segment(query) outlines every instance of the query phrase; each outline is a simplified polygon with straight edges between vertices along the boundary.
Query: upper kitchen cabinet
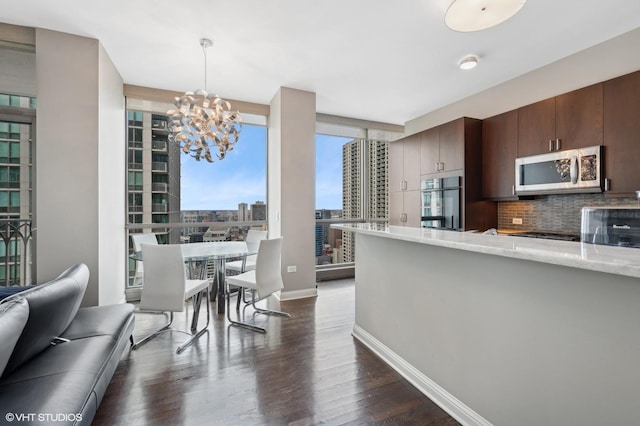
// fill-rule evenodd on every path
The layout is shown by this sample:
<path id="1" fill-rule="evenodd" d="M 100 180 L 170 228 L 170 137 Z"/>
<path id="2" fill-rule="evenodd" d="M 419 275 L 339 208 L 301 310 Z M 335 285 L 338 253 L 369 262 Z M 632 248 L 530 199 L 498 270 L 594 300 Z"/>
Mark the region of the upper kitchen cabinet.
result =
<path id="1" fill-rule="evenodd" d="M 485 119 L 482 126 L 482 189 L 483 197 L 487 199 L 516 199 L 515 192 L 515 161 L 517 154 L 518 130 L 518 111 L 515 110 Z"/>
<path id="2" fill-rule="evenodd" d="M 601 83 L 590 86 L 523 107 L 518 110 L 518 133 L 517 156 L 521 157 L 540 154 L 548 152 L 603 144 L 603 87 Z"/>
<path id="3" fill-rule="evenodd" d="M 518 124 L 517 132 L 518 136 L 517 143 L 517 156 L 521 157 L 540 154 L 549 151 L 550 145 L 550 141 L 555 140 L 555 98 L 545 100 L 523 107 L 517 110 Z M 514 175 L 515 173 L 515 162 L 514 164 Z"/>
<path id="4" fill-rule="evenodd" d="M 390 143 L 389 152 L 389 192 L 409 190 L 420 190 L 420 159 L 421 139 L 420 134 L 415 134 Z"/>
<path id="5" fill-rule="evenodd" d="M 420 162 L 422 175 L 460 170 L 464 169 L 465 137 L 465 123 L 469 120 L 473 119 L 462 118 L 453 121 L 422 132 L 421 158 Z"/>
<path id="6" fill-rule="evenodd" d="M 604 82 L 604 111 L 605 177 L 610 181 L 608 195 L 635 196 L 635 191 L 640 190 L 640 174 L 637 167 L 640 163 L 640 71 Z"/>

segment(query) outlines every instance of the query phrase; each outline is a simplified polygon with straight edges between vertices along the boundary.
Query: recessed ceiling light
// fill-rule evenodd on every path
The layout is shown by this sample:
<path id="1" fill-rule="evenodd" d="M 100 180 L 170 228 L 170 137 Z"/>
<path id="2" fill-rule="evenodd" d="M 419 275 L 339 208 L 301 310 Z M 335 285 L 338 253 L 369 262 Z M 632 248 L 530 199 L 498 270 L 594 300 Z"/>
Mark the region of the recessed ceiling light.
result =
<path id="1" fill-rule="evenodd" d="M 458 64 L 461 70 L 469 70 L 476 67 L 479 61 L 478 57 L 474 55 L 468 55 L 461 59 Z"/>
<path id="2" fill-rule="evenodd" d="M 510 18 L 518 12 L 525 5 L 526 0 L 454 0 L 448 9 L 445 16 L 445 22 L 448 27 L 454 31 L 467 32 L 477 31 L 489 28 L 499 24 Z"/>

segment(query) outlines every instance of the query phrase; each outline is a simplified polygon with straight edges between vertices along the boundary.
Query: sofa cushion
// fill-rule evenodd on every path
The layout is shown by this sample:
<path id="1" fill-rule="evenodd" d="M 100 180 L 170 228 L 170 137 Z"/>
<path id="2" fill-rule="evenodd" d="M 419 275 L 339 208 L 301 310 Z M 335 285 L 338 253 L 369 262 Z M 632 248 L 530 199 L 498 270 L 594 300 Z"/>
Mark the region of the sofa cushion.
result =
<path id="1" fill-rule="evenodd" d="M 4 287 L 0 287 L 0 301 L 6 298 L 15 294 L 26 290 L 35 286 L 31 285 L 29 286 L 18 286 Z"/>
<path id="2" fill-rule="evenodd" d="M 0 376 L 1 376 L 13 351 L 14 346 L 18 340 L 29 316 L 29 311 L 27 301 L 22 298 L 17 298 L 4 303 L 0 304 L 0 342 L 3 342 L 0 346 Z"/>
<path id="3" fill-rule="evenodd" d="M 116 304 L 112 305 L 98 306 L 80 308 L 71 324 L 61 336 L 61 337 L 72 340 L 101 335 L 108 335 L 117 340 L 126 328 L 129 322 L 133 321 L 134 311 L 134 306 L 131 304 Z"/>
<path id="4" fill-rule="evenodd" d="M 49 282 L 35 287 L 5 299 L 3 303 L 17 297 L 25 298 L 29 306 L 29 318 L 8 362 L 2 376 L 4 378 L 21 365 L 42 351 L 49 347 L 54 338 L 61 336 L 76 315 L 88 283 L 89 271 L 85 264 L 77 264 L 68 269 L 57 278 Z"/>

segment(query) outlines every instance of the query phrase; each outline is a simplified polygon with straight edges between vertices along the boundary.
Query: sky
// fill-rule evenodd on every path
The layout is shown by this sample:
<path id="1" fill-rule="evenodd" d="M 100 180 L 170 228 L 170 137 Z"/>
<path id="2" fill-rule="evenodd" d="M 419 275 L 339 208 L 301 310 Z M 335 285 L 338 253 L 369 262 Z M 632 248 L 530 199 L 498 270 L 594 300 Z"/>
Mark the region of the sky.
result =
<path id="1" fill-rule="evenodd" d="M 266 127 L 244 124 L 243 128 L 238 142 L 223 160 L 214 159 L 213 163 L 198 161 L 187 155 L 181 154 L 181 210 L 237 210 L 239 202 L 251 205 L 257 201 L 269 202 L 266 198 Z M 321 135 L 316 135 L 316 209 L 342 209 L 342 145 L 353 139 Z"/>

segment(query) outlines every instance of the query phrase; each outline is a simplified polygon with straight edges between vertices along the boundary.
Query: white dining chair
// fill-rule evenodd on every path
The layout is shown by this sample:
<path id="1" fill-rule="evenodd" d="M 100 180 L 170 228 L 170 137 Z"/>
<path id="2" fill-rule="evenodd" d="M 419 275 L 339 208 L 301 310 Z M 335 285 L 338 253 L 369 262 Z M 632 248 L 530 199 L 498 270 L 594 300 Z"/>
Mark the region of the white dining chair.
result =
<path id="1" fill-rule="evenodd" d="M 245 256 L 242 260 L 232 261 L 226 263 L 225 268 L 227 272 L 231 272 L 240 273 L 255 269 L 257 255 L 251 255 Z M 257 244 L 258 242 L 267 238 L 267 231 L 249 229 L 245 241 L 248 244 Z"/>
<path id="2" fill-rule="evenodd" d="M 256 306 L 256 302 L 265 299 L 274 293 L 280 290 L 284 287 L 281 274 L 281 251 L 283 238 L 265 239 L 260 241 L 256 260 L 255 269 L 243 273 L 238 275 L 227 277 L 227 284 L 251 291 L 251 303 L 256 313 L 271 315 L 277 315 L 290 317 L 289 313 L 267 309 L 263 309 Z M 266 329 L 243 321 L 232 320 L 230 315 L 229 298 L 227 298 L 227 317 L 231 324 L 263 333 L 266 333 Z M 241 315 L 237 308 L 238 316 Z"/>
<path id="3" fill-rule="evenodd" d="M 189 339 L 178 347 L 177 353 L 181 353 L 185 348 L 191 344 L 206 331 L 210 321 L 209 282 L 205 279 L 187 279 L 182 251 L 180 245 L 163 245 L 141 244 L 142 260 L 145 265 L 145 283 L 142 289 L 139 307 L 140 311 L 147 311 L 169 313 L 168 323 L 133 345 L 134 350 L 154 338 L 160 333 L 166 331 L 175 331 L 191 335 Z M 174 312 L 185 312 L 185 301 L 192 298 L 193 310 L 190 333 L 184 331 L 171 328 Z M 207 311 L 207 324 L 197 331 L 197 324 L 201 304 L 204 299 Z"/>
<path id="4" fill-rule="evenodd" d="M 155 233 L 140 233 L 138 234 L 131 234 L 130 236 L 132 241 L 134 252 L 141 252 L 141 244 L 158 244 L 157 238 Z M 135 269 L 133 282 L 133 286 L 138 286 L 143 285 L 144 281 L 144 264 L 139 260 L 135 260 Z"/>

